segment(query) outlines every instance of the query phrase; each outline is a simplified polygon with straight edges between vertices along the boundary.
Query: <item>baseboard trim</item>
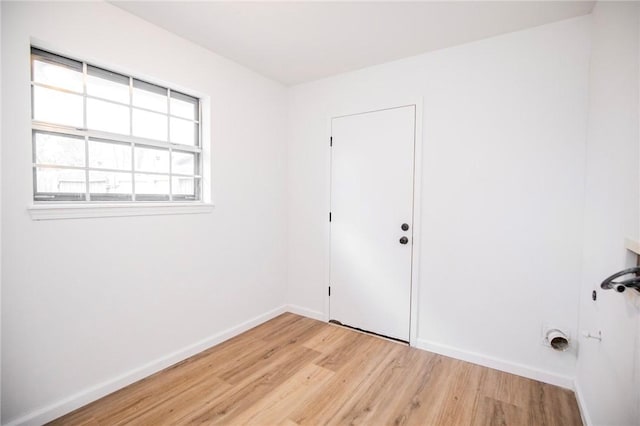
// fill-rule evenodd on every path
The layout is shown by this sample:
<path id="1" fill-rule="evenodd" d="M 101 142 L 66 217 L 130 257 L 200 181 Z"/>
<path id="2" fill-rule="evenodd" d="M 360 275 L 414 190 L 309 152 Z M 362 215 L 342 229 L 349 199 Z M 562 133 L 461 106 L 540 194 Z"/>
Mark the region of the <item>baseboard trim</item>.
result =
<path id="1" fill-rule="evenodd" d="M 59 417 L 98 399 L 166 368 L 174 364 L 238 335 L 287 311 L 287 304 L 250 319 L 240 324 L 201 340 L 184 348 L 164 356 L 114 378 L 86 389 L 69 397 L 15 419 L 6 424 L 7 426 L 22 425 L 41 425 Z"/>
<path id="2" fill-rule="evenodd" d="M 203 351 L 238 335 L 285 312 L 289 312 L 317 320 L 324 321 L 324 313 L 295 305 L 283 305 L 279 307 L 250 319 L 238 325 L 206 338 L 193 344 L 155 360 L 112 379 L 86 389 L 69 397 L 8 422 L 5 426 L 26 425 L 40 425 L 46 423 L 85 405 Z M 579 384 L 570 377 L 560 375 L 477 353 L 467 351 L 423 339 L 418 338 L 416 342 L 416 348 L 517 375 L 573 390 L 575 390 L 577 400 L 584 424 L 588 426 L 592 424 L 587 411 Z"/>
<path id="3" fill-rule="evenodd" d="M 324 321 L 324 315 L 322 312 L 313 310 L 296 305 L 288 304 L 290 305 L 286 305 L 286 311 L 299 315 L 318 320 Z"/>
<path id="4" fill-rule="evenodd" d="M 418 338 L 416 342 L 416 347 L 420 349 L 457 359 L 490 368 L 517 375 L 549 384 L 558 386 L 572 390 L 574 390 L 574 378 L 534 368 L 524 365 L 504 360 L 478 353 L 467 351 L 427 340 Z"/>
<path id="5" fill-rule="evenodd" d="M 581 416 L 584 426 L 589 426 L 594 425 L 589 414 L 583 392 L 581 387 L 577 379 L 576 379 L 574 384 L 575 388 L 575 392 L 576 398 Z"/>

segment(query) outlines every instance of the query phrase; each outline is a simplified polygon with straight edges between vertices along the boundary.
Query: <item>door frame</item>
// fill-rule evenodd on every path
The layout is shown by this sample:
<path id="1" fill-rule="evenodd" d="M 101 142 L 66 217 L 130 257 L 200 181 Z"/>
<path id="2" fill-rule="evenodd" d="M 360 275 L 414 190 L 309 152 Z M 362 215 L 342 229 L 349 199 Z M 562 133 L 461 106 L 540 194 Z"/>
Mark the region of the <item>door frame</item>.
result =
<path id="1" fill-rule="evenodd" d="M 332 119 L 337 118 L 411 106 L 415 107 L 414 134 L 414 165 L 413 188 L 413 231 L 411 264 L 410 315 L 409 346 L 416 346 L 418 330 L 418 312 L 421 239 L 421 208 L 423 144 L 423 98 L 419 98 L 404 102 L 382 102 L 355 106 L 342 111 L 331 114 L 327 120 L 327 136 L 325 140 L 329 141 L 332 134 Z M 330 284 L 331 260 L 331 225 L 327 219 L 328 233 L 326 257 L 325 282 L 328 288 Z M 328 213 L 331 209 L 332 147 L 327 144 L 328 153 L 327 158 L 328 178 L 327 193 Z M 329 315 L 330 299 L 328 291 L 324 291 L 324 308 L 323 317 L 324 321 L 329 321 Z"/>

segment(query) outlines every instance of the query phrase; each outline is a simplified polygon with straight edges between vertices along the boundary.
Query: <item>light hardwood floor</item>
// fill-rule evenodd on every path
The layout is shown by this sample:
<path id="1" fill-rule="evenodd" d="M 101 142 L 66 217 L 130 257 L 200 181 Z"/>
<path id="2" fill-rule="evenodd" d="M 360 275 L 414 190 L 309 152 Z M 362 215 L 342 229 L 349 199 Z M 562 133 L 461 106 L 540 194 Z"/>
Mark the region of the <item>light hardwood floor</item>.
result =
<path id="1" fill-rule="evenodd" d="M 141 424 L 145 425 L 203 423 L 274 425 L 364 424 L 369 425 L 582 425 L 574 395 L 571 391 L 416 349 L 333 325 L 287 313 L 171 367 L 56 420 L 53 424 L 98 424 L 102 425 Z"/>

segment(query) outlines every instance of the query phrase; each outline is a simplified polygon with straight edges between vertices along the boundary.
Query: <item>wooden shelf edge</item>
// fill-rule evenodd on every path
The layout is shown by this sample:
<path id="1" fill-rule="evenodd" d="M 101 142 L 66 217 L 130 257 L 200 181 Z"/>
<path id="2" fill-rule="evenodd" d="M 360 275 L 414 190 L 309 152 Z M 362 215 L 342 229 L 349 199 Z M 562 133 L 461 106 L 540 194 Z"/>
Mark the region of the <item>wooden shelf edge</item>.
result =
<path id="1" fill-rule="evenodd" d="M 625 241 L 625 247 L 629 250 L 640 256 L 640 241 L 637 241 L 630 238 L 626 238 Z"/>

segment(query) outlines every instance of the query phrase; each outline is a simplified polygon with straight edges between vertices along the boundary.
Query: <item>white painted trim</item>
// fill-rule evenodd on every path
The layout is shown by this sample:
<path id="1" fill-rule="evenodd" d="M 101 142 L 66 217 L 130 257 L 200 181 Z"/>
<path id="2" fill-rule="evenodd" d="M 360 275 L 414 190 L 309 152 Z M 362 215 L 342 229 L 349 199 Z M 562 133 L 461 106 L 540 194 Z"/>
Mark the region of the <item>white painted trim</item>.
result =
<path id="1" fill-rule="evenodd" d="M 40 425 L 46 423 L 85 405 L 155 373 L 242 333 L 275 317 L 287 311 L 284 305 L 250 319 L 240 324 L 201 340 L 193 344 L 164 356 L 127 372 L 49 405 L 36 410 L 6 424 L 7 426 L 22 425 Z"/>
<path id="2" fill-rule="evenodd" d="M 578 405 L 582 420 L 584 426 L 589 426 L 594 425 L 589 414 L 583 392 L 578 380 L 576 378 L 574 385 L 575 390 L 575 394 Z"/>
<path id="3" fill-rule="evenodd" d="M 420 279 L 421 239 L 422 232 L 421 227 L 422 209 L 421 211 L 422 201 L 422 174 L 423 152 L 423 99 L 421 98 L 415 102 L 415 112 L 414 179 L 414 197 L 413 201 L 412 264 L 411 294 L 410 311 L 410 346 L 416 346 L 418 338 L 419 287 Z"/>
<path id="4" fill-rule="evenodd" d="M 627 249 L 638 255 L 640 255 L 640 242 L 630 238 L 625 238 L 625 245 L 626 249 Z"/>
<path id="5" fill-rule="evenodd" d="M 339 113 L 333 114 L 327 119 L 327 142 L 332 135 L 332 120 L 339 117 L 411 106 L 415 106 L 414 161 L 414 188 L 413 211 L 412 268 L 410 314 L 409 346 L 418 346 L 418 293 L 420 272 L 421 224 L 422 165 L 423 159 L 423 98 L 419 97 L 408 101 L 391 102 L 363 105 L 344 110 Z M 327 267 L 325 271 L 325 282 L 330 286 L 331 244 L 330 223 L 326 223 L 329 228 L 328 238 Z M 324 292 L 324 305 L 323 320 L 327 322 L 330 318 L 330 300 L 328 292 Z M 329 151 L 328 162 L 327 166 L 329 171 L 328 199 L 329 211 L 331 211 L 331 174 L 332 170 L 331 157 L 331 151 Z"/>
<path id="6" fill-rule="evenodd" d="M 327 290 L 331 285 L 330 279 L 331 277 L 331 223 L 327 220 L 326 225 L 328 228 L 327 238 L 326 259 L 325 263 L 327 266 L 324 271 L 324 281 L 327 285 L 327 289 L 323 289 L 323 320 L 327 323 L 330 319 L 330 298 Z M 327 151 L 328 155 L 326 159 L 326 165 L 328 172 L 328 182 L 326 195 L 329 214 L 332 210 L 331 198 L 332 188 L 332 147 L 328 144 Z M 332 141 L 332 117 L 327 118 L 327 141 Z"/>
<path id="7" fill-rule="evenodd" d="M 572 390 L 573 390 L 575 385 L 573 377 L 566 376 L 555 373 L 542 370 L 525 365 L 481 354 L 460 349 L 423 339 L 418 338 L 416 347 L 420 349 L 446 356 L 497 370 L 531 379 Z"/>
<path id="8" fill-rule="evenodd" d="M 286 305 L 286 311 L 295 314 L 321 321 L 325 321 L 324 317 L 324 313 L 319 311 L 308 309 L 297 305 L 293 305 L 289 304 L 290 305 Z"/>
<path id="9" fill-rule="evenodd" d="M 91 203 L 83 204 L 58 204 L 52 205 L 36 204 L 27 208 L 33 220 L 45 220 L 110 217 L 185 214 L 194 214 L 209 213 L 213 211 L 214 205 L 209 203 L 182 203 L 175 202 L 171 203 L 157 203 L 95 204 Z"/>

